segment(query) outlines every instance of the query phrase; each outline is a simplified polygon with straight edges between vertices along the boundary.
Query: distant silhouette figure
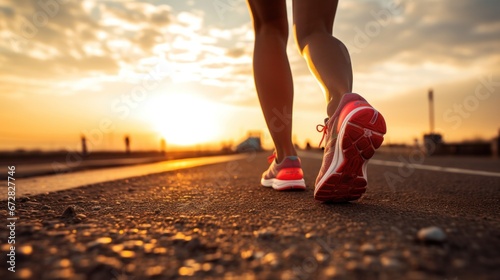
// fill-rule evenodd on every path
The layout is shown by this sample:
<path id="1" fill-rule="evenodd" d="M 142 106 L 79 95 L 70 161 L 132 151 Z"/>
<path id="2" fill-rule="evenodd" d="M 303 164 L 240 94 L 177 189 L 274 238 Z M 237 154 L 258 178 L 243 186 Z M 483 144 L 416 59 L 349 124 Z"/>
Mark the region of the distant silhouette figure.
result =
<path id="1" fill-rule="evenodd" d="M 82 155 L 85 156 L 88 154 L 87 146 L 86 141 L 86 137 L 83 135 L 81 135 L 81 139 L 82 151 Z"/>
<path id="2" fill-rule="evenodd" d="M 130 152 L 130 138 L 127 134 L 124 139 L 125 141 L 126 149 L 126 153 L 129 154 Z"/>
<path id="3" fill-rule="evenodd" d="M 326 112 L 328 117 L 323 125 L 317 125 L 317 131 L 322 132 L 325 145 L 323 162 L 315 184 L 314 198 L 323 201 L 346 201 L 358 199 L 365 191 L 366 177 L 363 167 L 383 141 L 383 136 L 386 132 L 385 122 L 382 116 L 361 96 L 352 92 L 353 76 L 350 58 L 346 46 L 339 40 L 332 36 L 333 25 L 338 4 L 336 0 L 293 0 L 293 30 L 299 51 L 307 63 L 311 72 L 319 83 L 326 97 Z M 262 110 L 275 146 L 275 153 L 270 158 L 271 167 L 262 175 L 261 185 L 279 190 L 296 189 L 305 189 L 300 160 L 292 141 L 292 114 L 294 93 L 292 75 L 286 50 L 289 30 L 285 0 L 247 0 L 252 17 L 255 34 L 253 65 L 255 85 Z"/>
<path id="4" fill-rule="evenodd" d="M 492 145 L 492 152 L 494 157 L 496 158 L 500 157 L 500 130 L 499 128 L 498 135 L 496 138 L 494 138 Z"/>
<path id="5" fill-rule="evenodd" d="M 307 141 L 306 146 L 306 150 L 311 150 L 312 149 L 311 145 L 309 141 Z"/>

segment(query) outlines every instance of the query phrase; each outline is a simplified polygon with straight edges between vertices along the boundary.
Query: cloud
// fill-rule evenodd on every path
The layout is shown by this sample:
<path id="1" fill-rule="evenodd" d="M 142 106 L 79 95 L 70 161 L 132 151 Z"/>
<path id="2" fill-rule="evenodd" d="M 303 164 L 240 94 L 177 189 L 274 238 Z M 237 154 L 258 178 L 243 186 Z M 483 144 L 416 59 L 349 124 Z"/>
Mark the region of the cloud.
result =
<path id="1" fill-rule="evenodd" d="M 485 0 L 479 1 L 432 1 L 428 0 L 420 1 L 403 1 L 370 1 L 356 2 L 356 7 L 339 7 L 338 16 L 336 21 L 335 32 L 350 47 L 353 58 L 361 63 L 355 66 L 357 71 L 370 71 L 371 67 L 391 59 L 406 64 L 418 64 L 428 62 L 448 64 L 458 67 L 466 67 L 479 58 L 495 54 L 496 45 L 500 44 L 500 27 L 496 10 L 498 6 L 498 2 Z M 395 11 L 382 4 L 388 2 L 401 3 Z"/>
<path id="2" fill-rule="evenodd" d="M 239 82 L 251 75 L 249 71 L 251 50 L 249 22 L 229 29 L 222 29 L 213 24 L 205 24 L 206 12 L 212 12 L 213 6 L 208 10 L 192 9 L 188 11 L 175 11 L 168 5 L 134 1 L 65 1 L 60 3 L 54 0 L 51 5 L 43 6 L 37 0 L 27 1 L 7 0 L 0 8 L 1 19 L 0 46 L 0 81 L 9 92 L 3 94 L 13 94 L 12 89 L 22 87 L 23 80 L 50 87 L 49 81 L 64 84 L 78 83 L 82 80 L 94 79 L 97 83 L 101 81 L 100 76 L 114 77 L 124 83 L 138 81 L 132 77 L 148 71 L 148 66 L 143 63 L 149 58 L 154 58 L 159 62 L 168 63 L 171 74 L 169 78 L 175 82 L 197 82 L 222 86 L 237 87 Z M 38 92 L 51 92 L 46 89 Z M 72 88 L 65 88 L 71 92 Z"/>
<path id="3" fill-rule="evenodd" d="M 138 59 L 152 55 L 154 47 L 165 40 L 164 36 L 171 19 L 170 6 L 135 2 L 51 1 L 22 1 L 8 0 L 0 6 L 0 39 L 0 61 L 5 62 L 0 65 L 0 80 L 5 88 L 16 88 L 16 85 L 4 85 L 10 83 L 20 83 L 18 77 L 40 84 L 44 80 L 60 80 L 82 79 L 86 77 L 98 75 L 119 75 L 122 68 L 138 63 Z"/>
<path id="4" fill-rule="evenodd" d="M 229 49 L 226 51 L 226 55 L 230 57 L 237 58 L 243 56 L 246 52 L 244 48 L 231 48 L 233 49 Z"/>

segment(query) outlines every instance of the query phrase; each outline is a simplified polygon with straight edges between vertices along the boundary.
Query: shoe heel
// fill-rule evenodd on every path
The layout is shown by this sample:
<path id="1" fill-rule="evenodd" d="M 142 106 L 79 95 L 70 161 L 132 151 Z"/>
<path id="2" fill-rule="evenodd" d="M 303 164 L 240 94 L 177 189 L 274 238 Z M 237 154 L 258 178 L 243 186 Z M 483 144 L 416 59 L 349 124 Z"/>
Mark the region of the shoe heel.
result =
<path id="1" fill-rule="evenodd" d="M 282 180 L 298 180 L 303 179 L 303 172 L 301 168 L 297 167 L 292 167 L 290 168 L 284 168 L 279 171 L 276 177 L 277 179 Z"/>
<path id="2" fill-rule="evenodd" d="M 346 124 L 345 131 L 340 143 L 343 156 L 343 160 L 340 164 L 317 191 L 315 194 L 315 199 L 321 201 L 342 202 L 356 200 L 360 198 L 366 191 L 366 163 L 374 154 L 376 149 L 380 147 L 384 139 L 384 135 L 386 132 L 386 124 L 382 115 L 377 111 L 369 106 L 364 109 L 360 110 L 350 117 Z"/>

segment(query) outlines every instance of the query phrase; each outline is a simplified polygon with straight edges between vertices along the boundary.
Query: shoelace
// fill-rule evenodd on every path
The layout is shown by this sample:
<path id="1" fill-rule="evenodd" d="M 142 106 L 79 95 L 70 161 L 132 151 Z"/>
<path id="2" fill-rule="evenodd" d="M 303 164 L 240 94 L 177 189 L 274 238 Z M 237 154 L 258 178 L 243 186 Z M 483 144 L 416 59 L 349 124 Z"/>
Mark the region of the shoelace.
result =
<path id="1" fill-rule="evenodd" d="M 322 132 L 323 134 L 320 143 L 319 142 L 319 147 L 321 147 L 321 145 L 325 138 L 328 133 L 328 127 L 327 123 L 329 119 L 330 118 L 325 118 L 324 122 L 325 124 L 323 125 L 319 124 L 316 126 L 316 130 L 321 133 Z"/>
<path id="2" fill-rule="evenodd" d="M 276 152 L 273 152 L 273 154 L 269 156 L 268 157 L 267 159 L 269 164 L 271 164 L 275 159 L 277 155 L 276 156 Z"/>

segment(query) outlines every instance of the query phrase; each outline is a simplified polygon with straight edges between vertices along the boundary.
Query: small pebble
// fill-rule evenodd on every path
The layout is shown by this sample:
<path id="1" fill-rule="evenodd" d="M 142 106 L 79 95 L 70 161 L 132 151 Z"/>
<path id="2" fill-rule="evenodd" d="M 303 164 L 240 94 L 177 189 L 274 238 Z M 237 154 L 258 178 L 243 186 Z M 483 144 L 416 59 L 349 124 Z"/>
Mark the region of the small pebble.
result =
<path id="1" fill-rule="evenodd" d="M 348 260 L 359 259 L 360 256 L 359 253 L 358 253 L 354 251 L 344 251 L 342 254 L 343 257 Z"/>
<path id="2" fill-rule="evenodd" d="M 255 253 L 254 251 L 253 258 L 256 259 L 260 259 L 264 256 L 264 252 L 260 251 L 256 251 Z"/>
<path id="3" fill-rule="evenodd" d="M 324 263 L 328 260 L 329 256 L 328 254 L 318 253 L 320 252 L 316 253 L 315 254 L 314 256 L 316 260 L 318 263 Z"/>
<path id="4" fill-rule="evenodd" d="M 179 268 L 178 273 L 181 276 L 193 276 L 195 271 L 194 270 L 193 268 L 182 266 L 184 267 Z"/>
<path id="5" fill-rule="evenodd" d="M 124 250 L 119 253 L 119 254 L 121 258 L 125 259 L 129 259 L 134 258 L 136 254 L 134 253 L 136 252 L 128 250 Z"/>
<path id="6" fill-rule="evenodd" d="M 305 238 L 309 239 L 313 239 L 318 237 L 318 234 L 315 232 L 310 232 L 305 234 Z"/>
<path id="7" fill-rule="evenodd" d="M 83 220 L 87 218 L 87 216 L 83 214 L 78 214 L 77 213 L 76 218 Z"/>
<path id="8" fill-rule="evenodd" d="M 133 250 L 134 249 L 143 247 L 144 242 L 141 240 L 129 240 L 124 242 L 123 242 L 122 246 L 123 245 L 125 249 Z"/>
<path id="9" fill-rule="evenodd" d="M 161 275 L 164 270 L 164 267 L 159 265 L 157 266 L 150 267 L 146 269 L 145 274 L 148 277 L 155 277 Z"/>
<path id="10" fill-rule="evenodd" d="M 33 247 L 30 245 L 25 245 L 20 247 L 18 248 L 20 249 L 15 248 L 18 250 L 19 254 L 24 255 L 31 255 L 33 251 Z"/>
<path id="11" fill-rule="evenodd" d="M 223 256 L 219 253 L 216 253 L 212 254 L 208 254 L 204 256 L 204 260 L 207 262 L 215 262 L 219 261 L 222 257 Z"/>
<path id="12" fill-rule="evenodd" d="M 113 241 L 112 240 L 110 237 L 102 237 L 100 238 L 99 238 L 94 241 L 88 243 L 87 246 L 90 249 L 104 245 L 109 244 Z"/>
<path id="13" fill-rule="evenodd" d="M 73 206 L 68 206 L 64 211 L 61 216 L 63 218 L 74 218 L 76 216 L 76 212 Z"/>
<path id="14" fill-rule="evenodd" d="M 28 268 L 23 268 L 16 272 L 17 275 L 17 279 L 31 279 L 33 275 L 32 270 Z"/>
<path id="15" fill-rule="evenodd" d="M 178 232 L 173 238 L 174 241 L 186 241 L 186 242 L 191 240 L 192 238 L 191 236 L 187 236 L 184 234 L 180 232 Z"/>
<path id="16" fill-rule="evenodd" d="M 122 264 L 120 260 L 116 258 L 112 257 L 107 257 L 103 255 L 99 255 L 95 258 L 95 262 L 99 264 L 103 265 L 116 270 L 120 269 L 122 266 Z"/>
<path id="17" fill-rule="evenodd" d="M 124 249 L 124 245 L 122 244 L 115 244 L 117 245 L 113 245 L 111 248 L 112 251 L 116 253 L 122 252 L 121 251 Z"/>
<path id="18" fill-rule="evenodd" d="M 331 279 L 344 279 L 344 277 L 346 273 L 342 268 L 336 267 L 329 267 L 325 269 L 323 273 L 326 278 Z"/>
<path id="19" fill-rule="evenodd" d="M 93 205 L 92 210 L 96 211 L 101 209 L 101 206 L 94 206 Z"/>
<path id="20" fill-rule="evenodd" d="M 212 270 L 213 265 L 210 263 L 204 263 L 202 266 L 202 270 L 206 272 L 210 271 L 211 270 Z"/>
<path id="21" fill-rule="evenodd" d="M 242 259 L 250 259 L 253 255 L 253 251 L 251 250 L 245 250 L 241 252 L 240 255 Z"/>
<path id="22" fill-rule="evenodd" d="M 65 258 L 57 261 L 53 264 L 54 268 L 62 269 L 63 268 L 69 268 L 71 265 L 71 263 L 69 259 Z"/>
<path id="23" fill-rule="evenodd" d="M 154 248 L 152 252 L 154 253 L 152 254 L 163 255 L 167 253 L 167 248 L 161 247 L 158 247 Z"/>
<path id="24" fill-rule="evenodd" d="M 377 257 L 371 256 L 365 256 L 363 259 L 363 263 L 367 268 L 372 269 L 378 269 L 380 266 L 380 262 Z"/>
<path id="25" fill-rule="evenodd" d="M 262 260 L 263 263 L 265 264 L 269 264 L 273 267 L 277 267 L 280 263 L 278 257 L 276 253 L 267 253 Z"/>
<path id="26" fill-rule="evenodd" d="M 438 227 L 432 226 L 434 227 L 430 227 L 424 228 L 419 230 L 417 234 L 418 239 L 422 241 L 429 242 L 441 243 L 445 241 L 446 241 L 446 235 L 442 229 Z"/>
<path id="27" fill-rule="evenodd" d="M 376 249 L 374 245 L 369 243 L 365 243 L 360 247 L 360 251 L 364 254 L 372 254 L 376 252 Z"/>
<path id="28" fill-rule="evenodd" d="M 350 271 L 361 271 L 365 269 L 364 265 L 361 263 L 353 260 L 346 262 L 346 269 Z"/>
<path id="29" fill-rule="evenodd" d="M 254 231 L 254 236 L 261 239 L 268 239 L 272 238 L 275 234 L 275 230 L 271 228 L 266 228 L 268 229 L 262 229 L 258 231 Z"/>
<path id="30" fill-rule="evenodd" d="M 384 268 L 391 270 L 397 270 L 401 269 L 403 265 L 402 264 L 399 260 L 392 258 L 386 257 L 382 257 L 381 259 L 381 263 Z"/>

